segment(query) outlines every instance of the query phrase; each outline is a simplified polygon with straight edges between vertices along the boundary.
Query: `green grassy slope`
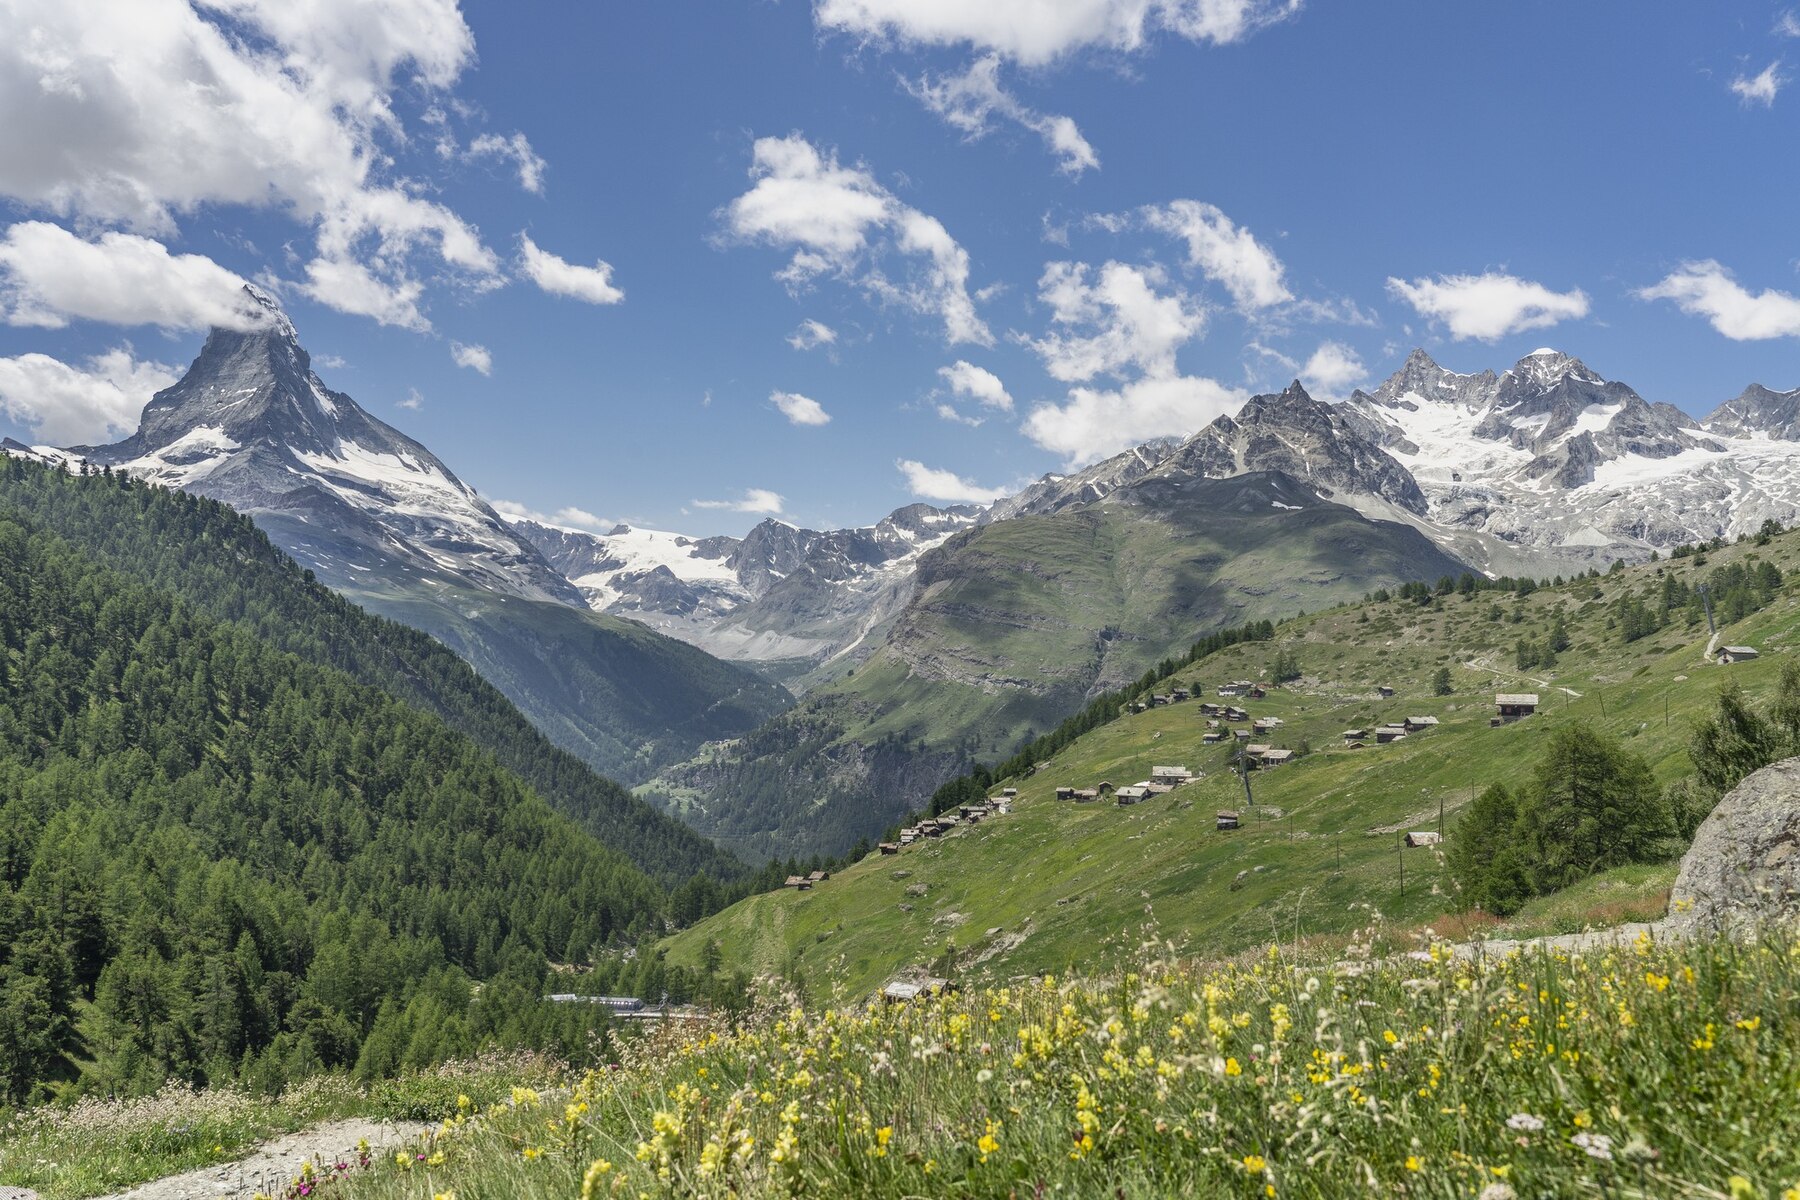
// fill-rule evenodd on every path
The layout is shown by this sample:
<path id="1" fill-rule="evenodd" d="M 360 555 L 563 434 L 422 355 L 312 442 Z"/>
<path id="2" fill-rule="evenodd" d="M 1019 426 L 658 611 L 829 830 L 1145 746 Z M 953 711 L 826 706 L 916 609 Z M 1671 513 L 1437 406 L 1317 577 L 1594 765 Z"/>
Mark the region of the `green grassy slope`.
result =
<path id="1" fill-rule="evenodd" d="M 776 855 L 814 850 L 840 852 L 914 806 L 970 759 L 995 760 L 1084 704 L 1094 691 L 1122 685 L 1208 631 L 1346 602 L 1373 588 L 1463 570 L 1411 527 L 1369 521 L 1347 508 L 1327 503 L 1284 476 L 1260 474 L 1135 489 L 1128 498 L 1058 513 L 1003 521 L 961 534 L 921 563 L 918 595 L 896 622 L 884 647 L 850 677 L 810 693 L 803 704 L 726 754 L 670 772 L 654 786 L 685 819 L 737 849 Z"/>
<path id="2" fill-rule="evenodd" d="M 1440 804 L 1452 834 L 1457 811 L 1491 780 L 1521 780 L 1558 724 L 1580 717 L 1622 738 L 1667 782 L 1692 770 L 1684 751 L 1691 727 L 1729 678 L 1756 694 L 1772 690 L 1782 655 L 1800 638 L 1800 586 L 1791 580 L 1771 605 L 1722 631 L 1721 643 L 1747 642 L 1765 650 L 1760 661 L 1724 668 L 1706 663 L 1707 626 L 1682 623 L 1627 645 L 1611 627 L 1613 602 L 1625 591 L 1649 592 L 1669 570 L 1690 581 L 1718 566 L 1759 555 L 1789 572 L 1800 566 L 1800 535 L 1789 534 L 1764 547 L 1738 546 L 1695 559 L 1656 564 L 1519 597 L 1489 593 L 1439 598 L 1427 609 L 1400 600 L 1333 610 L 1281 624 L 1275 641 L 1231 647 L 1180 675 L 1209 684 L 1259 674 L 1278 650 L 1293 649 L 1306 676 L 1248 708 L 1288 722 L 1267 741 L 1314 750 L 1291 766 L 1253 776 L 1258 806 L 1236 833 L 1217 832 L 1214 812 L 1245 805 L 1226 747 L 1201 745 L 1205 724 L 1195 701 L 1120 719 L 1083 736 L 1023 781 L 1014 813 L 889 857 L 872 856 L 813 890 L 755 896 L 671 940 L 671 959 L 695 962 L 708 941 L 718 941 L 730 962 L 764 971 L 794 970 L 816 985 L 861 993 L 900 968 L 929 963 L 953 948 L 965 970 L 1000 976 L 1093 963 L 1133 948 L 1146 928 L 1191 952 L 1224 952 L 1270 939 L 1355 929 L 1375 919 L 1427 921 L 1451 909 L 1450 881 L 1436 849 L 1399 850 L 1400 831 L 1437 828 Z M 1206 771 L 1205 779 L 1131 809 L 1054 801 L 1056 786 L 1135 782 L 1163 762 Z M 1558 611 L 1564 615 L 1573 643 L 1552 672 L 1513 670 L 1518 637 L 1541 637 Z M 1443 725 L 1389 746 L 1345 749 L 1340 733 L 1410 715 L 1436 715 Z M 1488 725 L 1496 690 L 1539 691 L 1545 704 L 1535 717 L 1498 729 Z M 1626 905 L 1667 885 L 1667 872 L 1640 871 L 1608 891 L 1594 884 L 1595 907 Z M 1539 904 L 1522 918 L 1554 926 L 1576 918 L 1570 908 Z M 1431 696 L 1430 677 L 1450 667 L 1455 694 Z M 1390 701 L 1377 696 L 1380 683 L 1397 689 Z"/>

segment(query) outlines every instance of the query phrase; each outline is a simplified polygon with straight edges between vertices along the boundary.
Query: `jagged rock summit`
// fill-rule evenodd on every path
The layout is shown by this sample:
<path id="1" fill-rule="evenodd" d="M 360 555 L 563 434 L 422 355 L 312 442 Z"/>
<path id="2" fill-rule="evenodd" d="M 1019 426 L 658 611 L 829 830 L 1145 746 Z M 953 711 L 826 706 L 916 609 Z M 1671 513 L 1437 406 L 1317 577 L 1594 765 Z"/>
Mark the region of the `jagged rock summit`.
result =
<path id="1" fill-rule="evenodd" d="M 111 446 L 74 448 L 85 458 L 158 483 L 214 497 L 282 531 L 278 539 L 295 557 L 334 583 L 354 583 L 358 575 L 401 567 L 524 598 L 581 604 L 580 593 L 425 446 L 371 415 L 346 394 L 327 389 L 274 297 L 252 286 L 246 290 L 266 319 L 250 330 L 214 329 L 181 381 L 151 398 L 136 434 Z"/>

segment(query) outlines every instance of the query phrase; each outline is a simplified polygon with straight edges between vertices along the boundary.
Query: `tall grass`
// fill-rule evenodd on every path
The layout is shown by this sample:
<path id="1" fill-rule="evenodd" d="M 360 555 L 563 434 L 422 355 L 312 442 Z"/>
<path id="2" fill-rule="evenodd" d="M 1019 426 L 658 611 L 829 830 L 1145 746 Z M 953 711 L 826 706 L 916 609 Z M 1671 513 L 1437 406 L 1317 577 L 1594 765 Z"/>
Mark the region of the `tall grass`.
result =
<path id="1" fill-rule="evenodd" d="M 563 1066 L 540 1056 L 514 1053 L 449 1063 L 363 1088 L 341 1075 L 321 1075 L 292 1086 L 276 1097 L 230 1088 L 195 1090 L 173 1081 L 152 1095 L 128 1098 L 86 1097 L 69 1104 L 47 1105 L 16 1112 L 0 1126 L 0 1184 L 33 1188 L 49 1200 L 69 1200 L 123 1189 L 144 1181 L 215 1164 L 229 1164 L 255 1143 L 327 1120 L 358 1116 L 385 1119 L 430 1119 L 455 1106 L 459 1095 L 484 1104 L 503 1098 L 521 1084 L 549 1087 L 562 1079 Z"/>
<path id="2" fill-rule="evenodd" d="M 1458 959 L 1442 943 L 1391 959 L 1308 964 L 1275 953 L 1208 968 L 1153 961 L 1114 980 L 1035 981 L 859 1011 L 767 1011 L 740 1029 L 670 1030 L 615 1069 L 592 1073 L 556 1100 L 523 1090 L 496 1106 L 465 1105 L 419 1148 L 348 1182 L 356 1200 L 453 1195 L 459 1200 L 525 1196 L 1047 1196 L 1549 1196 L 1800 1197 L 1800 948 L 1785 931 L 1754 945 L 1722 940 L 1632 944 L 1579 957 L 1539 950 L 1503 958 Z"/>

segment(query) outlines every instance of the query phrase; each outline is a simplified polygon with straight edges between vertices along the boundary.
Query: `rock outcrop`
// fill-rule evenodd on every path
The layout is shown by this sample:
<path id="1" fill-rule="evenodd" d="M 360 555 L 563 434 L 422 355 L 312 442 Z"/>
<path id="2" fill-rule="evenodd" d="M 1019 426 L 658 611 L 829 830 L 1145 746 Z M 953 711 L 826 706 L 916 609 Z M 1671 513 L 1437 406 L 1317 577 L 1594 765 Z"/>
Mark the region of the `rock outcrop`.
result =
<path id="1" fill-rule="evenodd" d="M 1703 823 L 1682 863 L 1671 895 L 1670 914 L 1664 926 L 1674 931 L 1742 930 L 1800 915 L 1800 756 L 1771 765 L 1752 774 L 1726 795 Z"/>

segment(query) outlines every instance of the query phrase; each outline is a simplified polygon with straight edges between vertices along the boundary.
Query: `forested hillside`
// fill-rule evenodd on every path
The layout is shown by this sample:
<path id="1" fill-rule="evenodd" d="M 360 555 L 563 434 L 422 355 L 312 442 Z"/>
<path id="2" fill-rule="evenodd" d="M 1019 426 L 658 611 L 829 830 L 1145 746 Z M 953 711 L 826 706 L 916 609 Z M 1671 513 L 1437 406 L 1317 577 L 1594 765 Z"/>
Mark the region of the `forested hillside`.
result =
<path id="1" fill-rule="evenodd" d="M 587 1019 L 540 1002 L 546 959 L 573 960 L 659 921 L 666 894 L 648 875 L 547 805 L 482 746 L 432 715 L 334 669 L 273 648 L 246 624 L 221 622 L 168 592 L 130 577 L 21 518 L 16 509 L 0 518 L 0 1100 L 23 1098 L 41 1081 L 79 1077 L 104 1087 L 144 1088 L 170 1075 L 199 1082 L 246 1076 L 266 1084 L 324 1067 L 361 1065 L 367 1072 L 474 1049 L 487 1040 L 542 1045 Z M 62 489 L 96 520 L 136 507 L 146 528 L 197 538 L 184 570 L 203 580 L 268 546 L 210 503 L 103 480 L 61 481 L 14 466 L 8 476 L 41 498 Z M 243 593 L 252 605 L 279 605 L 269 593 Z"/>
<path id="2" fill-rule="evenodd" d="M 14 513 L 118 571 L 173 595 L 215 619 L 241 623 L 258 638 L 314 664 L 338 669 L 438 716 L 488 750 L 553 805 L 666 883 L 686 879 L 698 871 L 726 881 L 742 876 L 743 865 L 682 824 L 661 814 L 547 739 L 506 698 L 454 653 L 418 630 L 370 614 L 310 579 L 250 521 L 217 501 L 131 481 L 119 473 L 78 477 L 31 462 L 0 458 L 0 516 Z"/>

